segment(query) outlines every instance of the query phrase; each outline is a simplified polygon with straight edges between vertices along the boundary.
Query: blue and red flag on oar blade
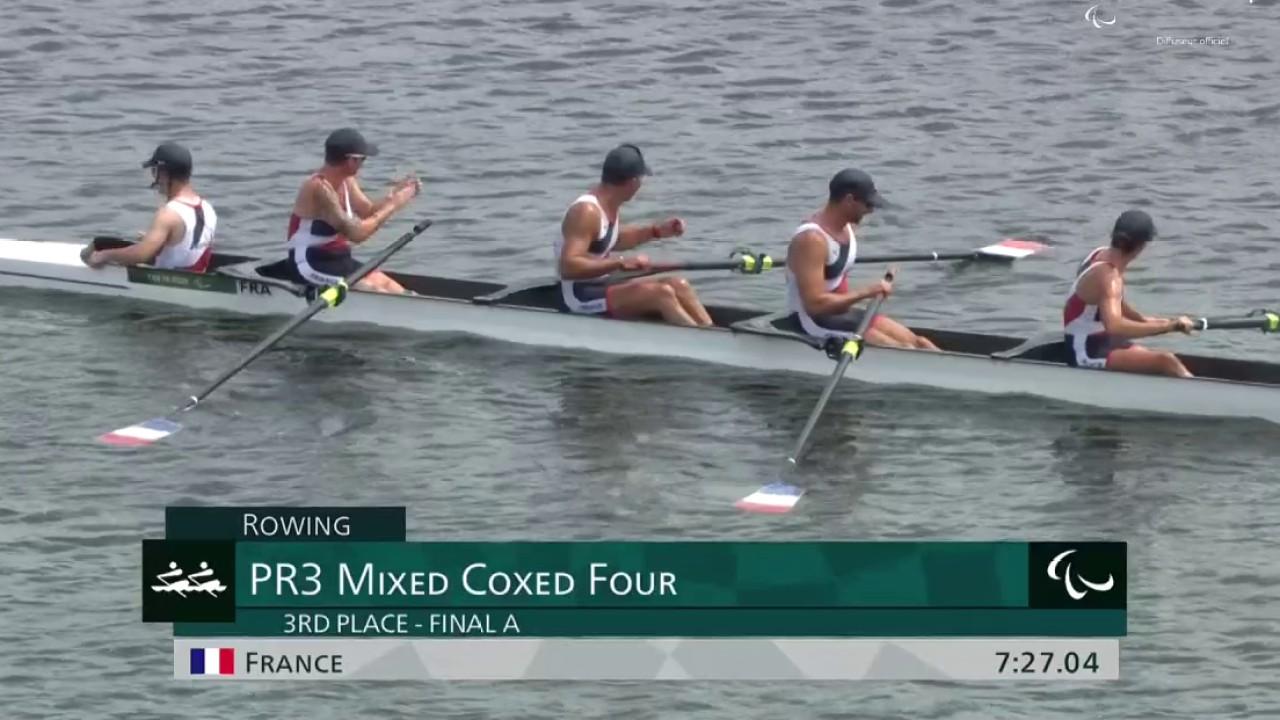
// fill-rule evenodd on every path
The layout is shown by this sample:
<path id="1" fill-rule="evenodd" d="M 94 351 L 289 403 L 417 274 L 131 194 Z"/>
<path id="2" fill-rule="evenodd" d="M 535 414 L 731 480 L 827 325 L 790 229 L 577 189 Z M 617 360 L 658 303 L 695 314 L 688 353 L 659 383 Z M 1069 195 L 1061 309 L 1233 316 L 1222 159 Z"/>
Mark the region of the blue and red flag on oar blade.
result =
<path id="1" fill-rule="evenodd" d="M 1039 242 L 1028 240 L 1009 238 L 982 248 L 976 252 L 984 255 L 1015 259 L 1020 259 L 1037 253 L 1049 247 Z"/>
<path id="2" fill-rule="evenodd" d="M 775 513 L 785 513 L 791 511 L 805 492 L 798 487 L 783 483 L 775 483 L 766 485 L 735 503 L 735 507 L 745 511 Z"/>
<path id="3" fill-rule="evenodd" d="M 98 440 L 104 443 L 119 446 L 138 446 L 149 445 L 174 433 L 181 429 L 181 425 L 164 418 L 155 418 L 141 423 L 118 429 L 100 436 Z"/>

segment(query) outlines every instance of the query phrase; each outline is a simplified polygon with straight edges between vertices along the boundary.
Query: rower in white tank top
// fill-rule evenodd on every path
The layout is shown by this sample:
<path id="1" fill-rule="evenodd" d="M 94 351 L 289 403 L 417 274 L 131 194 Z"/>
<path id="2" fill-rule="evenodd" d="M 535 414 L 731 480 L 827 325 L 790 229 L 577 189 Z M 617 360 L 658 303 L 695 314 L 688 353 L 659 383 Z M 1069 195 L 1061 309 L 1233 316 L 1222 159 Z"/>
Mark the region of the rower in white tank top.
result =
<path id="1" fill-rule="evenodd" d="M 363 266 L 352 254 L 352 247 L 366 242 L 397 212 L 408 204 L 419 192 L 422 183 L 412 176 L 402 179 L 382 199 L 375 201 L 364 194 L 357 177 L 367 160 L 380 154 L 378 148 L 354 128 L 341 128 L 329 134 L 324 143 L 324 164 L 301 184 L 292 206 L 286 233 L 286 257 L 280 263 L 262 267 L 258 272 L 312 287 L 340 286 Z M 356 283 L 354 289 L 399 294 L 412 292 L 383 270 L 375 269 Z"/>
<path id="2" fill-rule="evenodd" d="M 891 279 L 885 279 L 861 288 L 849 288 L 849 271 L 857 259 L 858 242 L 853 232 L 873 210 L 885 204 L 868 173 L 854 168 L 847 168 L 835 174 L 829 181 L 827 203 L 793 232 L 789 241 L 787 267 L 787 306 L 801 332 L 811 337 L 848 339 L 860 329 L 866 310 L 858 306 L 892 291 Z M 936 350 L 937 346 L 927 338 L 878 311 L 867 326 L 865 337 L 869 345 L 926 350 Z"/>
<path id="3" fill-rule="evenodd" d="M 124 265 L 150 265 L 159 268 L 199 273 L 207 272 L 211 264 L 218 217 L 212 206 L 195 191 L 191 183 L 193 164 L 191 153 L 184 147 L 174 142 L 166 142 L 157 147 L 142 167 L 150 168 L 153 182 L 150 187 L 165 196 L 166 202 L 156 210 L 150 227 L 137 242 L 118 248 L 98 249 L 93 242 L 83 251 L 81 257 L 88 266 L 97 268 L 107 264 Z"/>
<path id="4" fill-rule="evenodd" d="M 689 327 L 708 327 L 713 321 L 687 280 L 677 276 L 619 278 L 618 272 L 643 272 L 655 269 L 644 254 L 628 257 L 610 252 L 623 252 L 663 238 L 684 235 L 684 221 L 674 216 L 660 223 L 623 225 L 619 218 L 621 208 L 637 194 L 650 170 L 638 146 L 625 143 L 608 152 L 601 168 L 600 181 L 570 204 L 561 221 L 559 237 L 553 246 L 561 292 L 560 309 L 568 312 L 630 320 L 650 321 L 660 318 L 667 323 Z"/>
<path id="5" fill-rule="evenodd" d="M 1125 297 L 1125 273 L 1157 234 L 1153 220 L 1144 210 L 1130 209 L 1120 215 L 1112 229 L 1110 246 L 1094 248 L 1078 266 L 1075 278 L 1062 308 L 1063 328 L 1068 366 L 1189 378 L 1194 376 L 1179 357 L 1171 351 L 1151 349 L 1138 344 L 1133 340 L 1175 332 L 1191 333 L 1195 325 L 1189 317 L 1159 318 L 1145 315 L 1129 304 Z"/>
<path id="6" fill-rule="evenodd" d="M 806 222 L 795 228 L 791 240 L 810 230 L 819 232 L 827 243 L 827 258 L 824 268 L 824 288 L 830 292 L 845 293 L 848 289 L 848 273 L 856 261 L 857 241 L 851 225 L 844 226 L 847 234 L 846 242 L 839 242 L 815 222 Z M 806 311 L 792 269 L 788 268 L 786 272 L 787 296 L 787 310 L 794 313 L 807 334 L 817 337 L 837 336 L 850 337 L 854 331 L 840 327 L 848 323 L 841 322 L 835 317 L 826 316 L 816 319 Z"/>
<path id="7" fill-rule="evenodd" d="M 610 274 L 606 274 L 598 277 L 584 280 L 560 280 L 562 298 L 568 310 L 578 314 L 601 314 L 608 311 L 607 280 Z M 600 212 L 599 229 L 595 237 L 588 246 L 587 252 L 591 257 L 605 258 L 617 243 L 621 215 L 611 224 L 596 195 L 586 193 L 575 199 L 565 211 L 563 221 L 573 207 L 581 203 L 587 203 L 595 206 Z M 558 267 L 562 256 L 564 241 L 563 236 L 557 236 L 553 247 L 555 259 Z"/>
<path id="8" fill-rule="evenodd" d="M 1110 352 L 1130 347 L 1133 343 L 1109 334 L 1101 318 L 1099 307 L 1082 299 L 1078 291 L 1080 283 L 1091 271 L 1103 266 L 1115 266 L 1110 262 L 1095 259 L 1108 248 L 1100 246 L 1088 254 L 1078 267 L 1076 276 L 1063 307 L 1064 336 L 1068 351 L 1068 364 L 1074 367 L 1105 368 Z"/>
<path id="9" fill-rule="evenodd" d="M 319 218 L 300 216 L 295 212 L 290 215 L 286 241 L 288 254 L 287 258 L 298 281 L 320 286 L 334 285 L 360 268 L 351 252 L 351 244 L 348 238 L 328 222 Z M 349 182 L 343 181 L 338 188 L 334 188 L 339 194 L 341 211 L 345 219 L 358 219 L 352 208 Z M 333 186 L 322 174 L 317 173 L 312 177 Z"/>

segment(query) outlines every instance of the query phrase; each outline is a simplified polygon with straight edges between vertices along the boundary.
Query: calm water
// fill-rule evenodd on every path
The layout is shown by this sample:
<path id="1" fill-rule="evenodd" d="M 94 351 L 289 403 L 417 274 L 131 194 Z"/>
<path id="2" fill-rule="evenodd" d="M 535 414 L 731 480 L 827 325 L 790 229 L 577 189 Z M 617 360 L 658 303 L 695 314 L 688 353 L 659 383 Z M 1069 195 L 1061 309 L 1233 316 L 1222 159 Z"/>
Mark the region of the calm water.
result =
<path id="1" fill-rule="evenodd" d="M 145 452 L 117 452 L 87 442 L 102 430 L 157 413 L 234 361 L 275 325 L 49 294 L 0 292 L 0 572 L 0 700 L 5 718 L 280 718 L 727 718 L 1260 717 L 1280 712 L 1280 570 L 1273 524 L 1280 502 L 1273 455 L 1280 429 L 1262 424 L 1111 415 L 1071 406 L 849 384 L 820 426 L 803 475 L 813 490 L 800 511 L 783 519 L 742 516 L 729 504 L 770 476 L 801 426 L 822 382 L 718 368 L 521 348 L 464 338 L 309 328 L 254 364 L 191 418 L 189 430 Z M 1131 1 L 1098 9 L 1117 23 L 1097 30 L 1082 18 L 1090 2 L 537 2 L 209 2 L 163 6 L 131 0 L 9 1 L 0 20 L 0 236 L 68 240 L 141 230 L 155 201 L 138 166 L 158 141 L 176 137 L 194 149 L 198 187 L 218 208 L 224 250 L 277 253 L 296 184 L 317 164 L 324 136 L 339 124 L 359 125 L 385 152 L 365 167 L 370 190 L 411 169 L 425 178 L 425 194 L 384 232 L 384 242 L 420 216 L 437 221 L 396 263 L 443 274 L 518 280 L 545 275 L 562 207 L 591 183 L 604 152 L 620 140 L 640 143 L 656 170 L 627 217 L 681 213 L 691 230 L 654 257 L 721 258 L 740 245 L 779 252 L 791 228 L 820 204 L 828 177 L 845 164 L 866 167 L 898 209 L 877 214 L 859 236 L 865 252 L 967 249 L 1010 235 L 1045 235 L 1058 249 L 1010 269 L 906 266 L 891 312 L 912 322 L 1025 334 L 1055 319 L 1071 268 L 1126 206 L 1149 207 L 1166 241 L 1152 247 L 1129 283 L 1134 304 L 1154 312 L 1231 313 L 1276 303 L 1280 12 L 1275 2 Z M 406 504 L 412 538 L 1127 539 L 1131 544 L 1131 634 L 1123 643 L 1122 682 L 1103 685 L 587 683 L 192 686 L 172 681 L 168 629 L 139 623 L 136 541 L 161 533 L 164 504 Z M 707 298 L 765 306 L 782 302 L 782 277 L 700 279 Z M 1275 340 L 1250 332 L 1153 343 L 1252 358 L 1275 354 Z M 1156 36 L 1229 37 L 1229 45 L 1161 46 Z"/>

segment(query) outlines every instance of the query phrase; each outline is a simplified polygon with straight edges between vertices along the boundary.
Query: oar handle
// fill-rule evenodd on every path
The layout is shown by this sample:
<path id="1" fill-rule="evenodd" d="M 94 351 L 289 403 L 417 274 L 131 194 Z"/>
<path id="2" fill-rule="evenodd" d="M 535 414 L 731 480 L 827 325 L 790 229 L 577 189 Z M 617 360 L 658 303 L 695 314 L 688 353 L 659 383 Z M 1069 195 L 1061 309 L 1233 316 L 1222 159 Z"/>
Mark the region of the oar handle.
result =
<path id="1" fill-rule="evenodd" d="M 1199 318 L 1195 321 L 1193 328 L 1198 331 L 1221 329 L 1257 329 L 1265 333 L 1275 333 L 1280 332 L 1280 313 L 1267 310 L 1259 310 L 1242 317 Z"/>
<path id="2" fill-rule="evenodd" d="M 335 286 L 327 288 L 306 308 L 282 327 L 261 342 L 233 367 L 223 373 L 198 393 L 189 398 L 187 404 L 178 409 L 183 412 L 188 411 L 289 333 L 322 310 L 337 304 L 345 294 L 347 288 L 354 285 L 374 271 L 388 259 L 429 227 L 433 221 L 429 219 L 418 223 L 409 231 L 394 241 L 385 249 Z"/>
<path id="3" fill-rule="evenodd" d="M 679 271 L 710 271 L 725 270 L 748 274 L 759 274 L 765 271 L 786 266 L 785 260 L 777 260 L 766 254 L 741 251 L 733 253 L 730 260 L 720 261 L 678 262 L 654 263 L 646 270 L 636 273 L 629 277 L 640 277 L 664 272 Z"/>
<path id="4" fill-rule="evenodd" d="M 859 324 L 852 337 L 842 340 L 835 338 L 827 346 L 827 352 L 829 356 L 847 365 L 850 360 L 859 358 L 864 349 L 864 340 L 867 333 L 886 297 L 882 294 L 876 296 L 861 318 Z M 893 282 L 894 275 L 891 269 L 883 277 L 886 282 Z"/>

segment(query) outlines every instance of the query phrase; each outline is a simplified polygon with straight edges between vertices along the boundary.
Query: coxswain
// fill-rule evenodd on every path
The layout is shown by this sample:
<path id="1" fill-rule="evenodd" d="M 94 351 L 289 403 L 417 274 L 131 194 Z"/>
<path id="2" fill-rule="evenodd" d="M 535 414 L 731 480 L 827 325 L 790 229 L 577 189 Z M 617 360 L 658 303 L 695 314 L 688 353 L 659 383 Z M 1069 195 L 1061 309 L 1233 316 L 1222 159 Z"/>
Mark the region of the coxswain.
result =
<path id="1" fill-rule="evenodd" d="M 1177 356 L 1169 351 L 1153 350 L 1134 344 L 1129 340 L 1175 332 L 1190 334 L 1195 324 L 1189 317 L 1165 318 L 1147 317 L 1130 306 L 1124 298 L 1124 275 L 1129 266 L 1157 235 L 1152 218 L 1142 210 L 1127 210 L 1119 216 L 1112 231 L 1110 246 L 1095 248 L 1081 263 L 1062 312 L 1069 366 L 1189 378 L 1193 376 Z"/>
<path id="2" fill-rule="evenodd" d="M 305 181 L 298 192 L 289 221 L 287 233 L 287 273 L 294 282 L 316 286 L 335 285 L 358 269 L 361 264 L 352 257 L 351 245 L 364 243 L 397 212 L 404 207 L 420 192 L 420 181 L 411 176 L 397 182 L 384 198 L 374 202 L 364 194 L 356 178 L 367 158 L 376 156 L 379 150 L 355 129 L 345 128 L 332 132 L 325 141 L 325 165 Z M 376 270 L 358 282 L 355 288 L 390 293 L 405 293 L 405 288 L 382 272 Z"/>
<path id="3" fill-rule="evenodd" d="M 150 169 L 152 180 L 151 187 L 164 197 L 165 201 L 156 211 L 149 229 L 134 243 L 125 247 L 101 250 L 95 249 L 92 243 L 82 251 L 81 256 L 87 265 L 97 268 L 107 264 L 124 265 L 147 264 L 159 268 L 201 273 L 207 270 L 211 260 L 218 217 L 212 206 L 195 191 L 192 185 L 193 159 L 188 149 L 174 142 L 165 142 L 157 147 L 150 158 L 141 167 Z"/>
<path id="4" fill-rule="evenodd" d="M 883 279 L 862 287 L 849 289 L 848 273 L 856 261 L 857 243 L 854 228 L 876 208 L 885 204 L 868 173 L 852 168 L 839 171 L 829 182 L 829 192 L 827 204 L 794 230 L 789 244 L 786 269 L 788 310 L 794 313 L 806 334 L 821 338 L 849 338 L 855 333 L 863 317 L 864 310 L 854 306 L 878 296 L 888 296 L 892 291 L 892 282 Z M 938 349 L 934 343 L 880 312 L 871 321 L 864 339 L 871 345 L 932 350 Z"/>
<path id="5" fill-rule="evenodd" d="M 625 256 L 620 253 L 659 239 L 682 236 L 685 222 L 677 217 L 650 224 L 621 224 L 620 208 L 637 194 L 645 176 L 652 174 L 640 150 L 635 145 L 623 144 L 610 151 L 604 161 L 599 183 L 571 203 L 563 216 L 560 237 L 555 243 L 555 254 L 564 306 L 572 313 L 603 315 L 618 318 L 637 318 L 659 315 L 668 323 L 686 326 L 710 326 L 713 322 L 689 282 L 681 277 L 643 277 L 611 281 L 611 276 L 620 271 L 645 271 L 652 265 L 644 254 Z"/>

